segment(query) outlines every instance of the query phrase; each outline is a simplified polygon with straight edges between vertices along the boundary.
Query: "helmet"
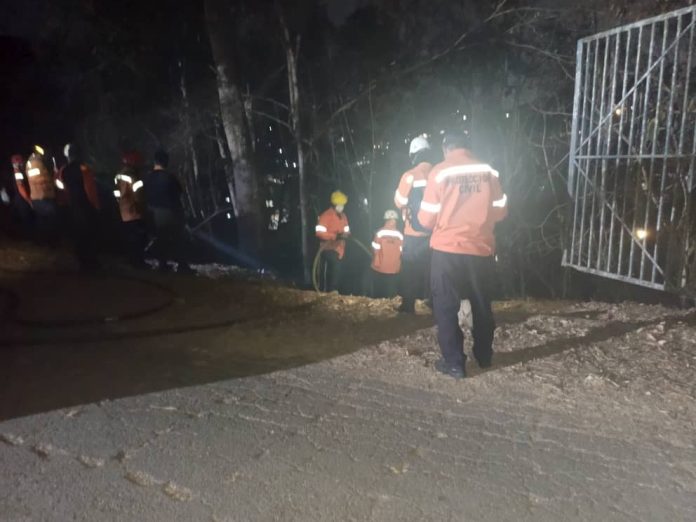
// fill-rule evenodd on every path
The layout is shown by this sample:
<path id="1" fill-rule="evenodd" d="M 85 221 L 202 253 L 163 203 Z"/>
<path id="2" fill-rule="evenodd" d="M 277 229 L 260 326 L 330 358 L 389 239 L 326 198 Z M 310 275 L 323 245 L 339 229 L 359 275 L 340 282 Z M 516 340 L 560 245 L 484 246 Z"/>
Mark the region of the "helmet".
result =
<path id="1" fill-rule="evenodd" d="M 11 156 L 11 162 L 13 166 L 19 165 L 21 166 L 24 162 L 23 156 L 19 154 L 15 154 Z"/>
<path id="2" fill-rule="evenodd" d="M 123 153 L 121 160 L 123 165 L 127 167 L 136 168 L 141 167 L 144 163 L 144 159 L 141 153 L 135 150 L 134 150 Z"/>
<path id="3" fill-rule="evenodd" d="M 418 136 L 412 140 L 410 145 L 409 152 L 410 155 L 413 155 L 424 149 L 430 149 L 430 145 L 427 139 L 423 136 Z"/>
<path id="4" fill-rule="evenodd" d="M 392 209 L 390 209 L 385 212 L 384 217 L 385 220 L 398 220 L 399 218 L 398 212 Z"/>
<path id="5" fill-rule="evenodd" d="M 331 204 L 334 206 L 343 205 L 347 204 L 348 199 L 347 197 L 343 192 L 339 191 L 336 191 L 331 194 Z"/>
<path id="6" fill-rule="evenodd" d="M 65 145 L 63 152 L 65 157 L 69 161 L 73 161 L 78 159 L 80 154 L 79 147 L 73 143 L 69 143 Z"/>

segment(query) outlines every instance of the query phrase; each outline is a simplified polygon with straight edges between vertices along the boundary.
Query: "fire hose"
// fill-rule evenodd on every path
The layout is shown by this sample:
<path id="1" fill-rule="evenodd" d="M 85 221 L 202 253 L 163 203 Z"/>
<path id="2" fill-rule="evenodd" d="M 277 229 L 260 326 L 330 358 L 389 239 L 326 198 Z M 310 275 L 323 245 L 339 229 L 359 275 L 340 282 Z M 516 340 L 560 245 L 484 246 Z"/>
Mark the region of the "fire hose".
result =
<path id="1" fill-rule="evenodd" d="M 312 271 L 312 281 L 315 291 L 321 292 L 319 284 L 320 261 L 323 250 L 319 248 L 313 262 Z M 348 239 L 358 245 L 361 249 L 368 257 L 372 258 L 372 253 L 363 243 L 356 239 L 352 236 L 349 236 Z"/>

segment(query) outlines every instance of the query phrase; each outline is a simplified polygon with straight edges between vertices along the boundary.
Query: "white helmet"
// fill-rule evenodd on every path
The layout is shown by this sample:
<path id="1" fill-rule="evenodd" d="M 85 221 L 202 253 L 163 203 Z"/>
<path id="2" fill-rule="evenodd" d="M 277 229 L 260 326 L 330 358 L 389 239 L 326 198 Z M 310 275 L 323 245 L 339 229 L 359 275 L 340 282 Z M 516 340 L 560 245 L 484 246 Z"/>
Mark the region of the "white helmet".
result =
<path id="1" fill-rule="evenodd" d="M 427 139 L 423 136 L 418 136 L 412 140 L 410 145 L 409 152 L 410 155 L 413 155 L 424 149 L 430 149 L 430 145 Z"/>
<path id="2" fill-rule="evenodd" d="M 385 220 L 398 220 L 399 216 L 396 210 L 390 209 L 385 212 L 384 217 Z"/>

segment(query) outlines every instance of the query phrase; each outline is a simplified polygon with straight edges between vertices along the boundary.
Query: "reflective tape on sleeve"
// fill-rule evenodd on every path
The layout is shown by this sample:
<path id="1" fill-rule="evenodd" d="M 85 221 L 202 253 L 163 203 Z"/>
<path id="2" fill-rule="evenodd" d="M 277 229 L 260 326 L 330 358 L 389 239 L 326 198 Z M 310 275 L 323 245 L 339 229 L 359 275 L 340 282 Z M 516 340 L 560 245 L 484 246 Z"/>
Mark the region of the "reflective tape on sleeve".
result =
<path id="1" fill-rule="evenodd" d="M 350 228 L 347 224 L 344 228 L 344 233 L 348 233 L 350 232 Z"/>
<path id="2" fill-rule="evenodd" d="M 439 213 L 441 210 L 441 204 L 437 204 L 429 203 L 425 201 L 423 201 L 422 200 L 420 209 L 427 212 L 435 214 Z"/>
<path id="3" fill-rule="evenodd" d="M 133 188 L 132 186 L 134 192 L 138 191 L 138 190 L 144 186 L 143 181 L 137 181 L 133 184 Z"/>
<path id="4" fill-rule="evenodd" d="M 493 201 L 492 206 L 498 208 L 504 208 L 507 204 L 507 199 L 508 199 L 506 194 L 504 194 L 502 198 L 497 200 Z"/>
<path id="5" fill-rule="evenodd" d="M 372 242 L 372 245 L 373 249 L 377 250 L 381 250 L 381 248 L 382 248 L 380 244 L 375 242 Z"/>
<path id="6" fill-rule="evenodd" d="M 413 187 L 416 188 L 423 188 L 427 186 L 427 180 L 418 180 L 413 183 Z"/>
<path id="7" fill-rule="evenodd" d="M 120 190 L 114 190 L 113 193 L 114 197 L 119 198 L 121 197 L 121 193 Z"/>
<path id="8" fill-rule="evenodd" d="M 14 174 L 16 180 L 20 181 L 24 180 L 24 176 L 23 174 L 18 172 Z"/>
<path id="9" fill-rule="evenodd" d="M 395 201 L 399 204 L 404 205 L 408 204 L 408 198 L 404 197 L 398 190 L 395 193 Z"/>
<path id="10" fill-rule="evenodd" d="M 414 176 L 412 175 L 408 175 L 406 179 L 406 183 L 410 185 L 414 182 Z"/>
<path id="11" fill-rule="evenodd" d="M 30 177 L 34 177 L 41 174 L 41 172 L 39 168 L 32 168 L 27 171 L 27 175 Z"/>
<path id="12" fill-rule="evenodd" d="M 322 225 L 316 225 L 315 230 L 317 232 L 328 232 L 328 228 Z"/>
<path id="13" fill-rule="evenodd" d="M 56 179 L 55 181 L 55 185 L 56 185 L 58 189 L 62 190 L 64 189 L 64 185 L 63 183 L 60 179 Z"/>

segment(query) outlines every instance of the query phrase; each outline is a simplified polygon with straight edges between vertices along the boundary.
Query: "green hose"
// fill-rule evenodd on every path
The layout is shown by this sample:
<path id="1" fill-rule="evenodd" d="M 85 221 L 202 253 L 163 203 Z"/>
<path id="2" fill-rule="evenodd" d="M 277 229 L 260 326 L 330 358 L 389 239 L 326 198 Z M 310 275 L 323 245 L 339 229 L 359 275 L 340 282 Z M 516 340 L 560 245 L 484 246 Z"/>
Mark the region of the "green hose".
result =
<path id="1" fill-rule="evenodd" d="M 321 292 L 319 285 L 319 269 L 322 250 L 323 249 L 319 249 L 316 254 L 313 262 L 312 271 L 312 281 L 315 291 Z M 356 239 L 352 236 L 348 236 L 348 240 L 352 241 L 358 245 L 366 254 L 370 258 L 372 257 L 372 253 L 363 243 Z"/>

